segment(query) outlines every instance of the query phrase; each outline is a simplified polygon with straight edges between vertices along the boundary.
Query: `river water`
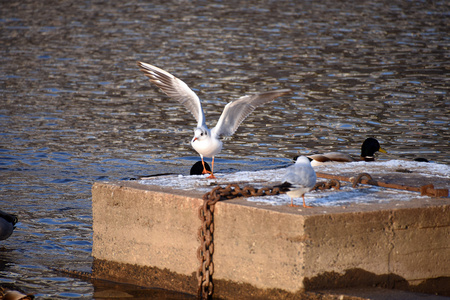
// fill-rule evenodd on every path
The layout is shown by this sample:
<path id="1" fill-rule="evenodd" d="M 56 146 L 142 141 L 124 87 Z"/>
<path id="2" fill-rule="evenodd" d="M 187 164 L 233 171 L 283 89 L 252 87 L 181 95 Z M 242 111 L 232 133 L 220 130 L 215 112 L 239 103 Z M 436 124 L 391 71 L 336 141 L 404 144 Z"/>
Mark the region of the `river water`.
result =
<path id="1" fill-rule="evenodd" d="M 245 1 L 77 1 L 25 1 L 1 1 L 0 112 L 0 209 L 17 214 L 21 220 L 12 237 L 0 243 L 0 280 L 3 285 L 34 293 L 40 299 L 91 299 L 96 288 L 94 283 L 57 273 L 54 269 L 90 270 L 92 241 L 91 184 L 96 181 L 126 179 L 142 175 L 172 172 L 186 174 L 198 157 L 189 144 L 196 122 L 185 109 L 153 87 L 138 69 L 136 62 L 142 61 L 159 66 L 185 81 L 202 99 L 209 123 L 212 128 L 226 103 L 243 95 L 275 89 L 290 88 L 293 92 L 255 110 L 232 137 L 225 140 L 224 148 L 216 160 L 216 173 L 287 166 L 296 154 L 339 150 L 358 155 L 361 142 L 368 136 L 376 137 L 389 155 L 380 154 L 380 159 L 409 159 L 423 157 L 433 162 L 449 164 L 449 86 L 450 54 L 449 19 L 450 5 L 448 1 Z"/>

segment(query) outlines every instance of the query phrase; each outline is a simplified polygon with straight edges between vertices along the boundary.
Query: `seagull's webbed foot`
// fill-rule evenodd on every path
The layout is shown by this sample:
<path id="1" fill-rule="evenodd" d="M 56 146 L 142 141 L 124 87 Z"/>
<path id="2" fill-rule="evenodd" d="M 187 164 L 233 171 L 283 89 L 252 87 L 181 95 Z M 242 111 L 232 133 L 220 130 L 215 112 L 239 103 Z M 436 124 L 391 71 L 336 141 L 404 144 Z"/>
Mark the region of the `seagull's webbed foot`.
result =
<path id="1" fill-rule="evenodd" d="M 213 173 L 212 171 L 208 171 L 205 166 L 203 159 L 202 157 L 202 159 L 203 169 L 202 174 L 209 174 L 211 175 L 206 178 L 209 179 L 216 179 L 216 178 Z M 214 159 L 213 161 L 212 165 L 213 167 Z"/>
<path id="2" fill-rule="evenodd" d="M 291 197 L 291 203 L 287 206 L 294 207 L 300 207 L 300 205 L 293 204 L 293 200 Z M 306 205 L 304 197 L 303 198 L 303 207 L 306 208 L 313 208 L 312 206 L 308 206 Z"/>
<path id="3" fill-rule="evenodd" d="M 291 203 L 287 206 L 294 207 L 299 207 L 299 205 L 297 205 L 293 204 L 293 198 L 291 198 Z"/>

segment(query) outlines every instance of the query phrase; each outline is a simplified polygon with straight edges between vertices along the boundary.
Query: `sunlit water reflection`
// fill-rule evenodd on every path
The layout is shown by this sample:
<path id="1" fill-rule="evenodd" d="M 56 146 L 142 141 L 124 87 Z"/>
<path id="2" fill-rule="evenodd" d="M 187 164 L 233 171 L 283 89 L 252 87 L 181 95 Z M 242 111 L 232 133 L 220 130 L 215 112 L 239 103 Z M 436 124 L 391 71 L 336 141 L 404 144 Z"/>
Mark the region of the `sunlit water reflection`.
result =
<path id="1" fill-rule="evenodd" d="M 142 60 L 165 69 L 182 79 L 195 90 L 203 101 L 208 123 L 212 128 L 227 102 L 248 93 L 284 88 L 291 88 L 294 92 L 256 110 L 226 143 L 216 162 L 217 171 L 252 170 L 286 166 L 295 154 L 340 150 L 357 155 L 361 142 L 368 136 L 375 136 L 390 153 L 380 159 L 424 157 L 432 161 L 449 164 L 449 136 L 449 69 L 448 2 L 396 1 L 339 2 L 331 1 L 248 1 L 199 1 L 194 3 L 182 1 L 123 2 L 11 1 L 1 4 L 0 143 L 1 209 L 18 214 L 21 220 L 13 236 L 2 243 L 0 271 L 1 281 L 45 298 L 92 298 L 94 287 L 91 283 L 57 273 L 52 269 L 65 268 L 89 271 L 91 262 L 92 227 L 90 187 L 95 180 L 130 179 L 135 176 L 170 172 L 187 174 L 190 166 L 199 158 L 189 145 L 195 123 L 191 115 L 152 86 L 138 70 L 135 61 Z"/>

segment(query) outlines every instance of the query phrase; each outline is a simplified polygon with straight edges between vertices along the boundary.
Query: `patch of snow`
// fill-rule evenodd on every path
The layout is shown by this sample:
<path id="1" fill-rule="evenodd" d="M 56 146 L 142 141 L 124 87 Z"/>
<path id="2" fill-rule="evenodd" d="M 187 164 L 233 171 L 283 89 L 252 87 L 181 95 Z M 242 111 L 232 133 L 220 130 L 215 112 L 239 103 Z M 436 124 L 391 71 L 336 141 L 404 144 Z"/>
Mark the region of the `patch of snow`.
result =
<path id="1" fill-rule="evenodd" d="M 433 177 L 450 178 L 450 166 L 442 164 L 421 162 L 401 160 L 388 160 L 390 161 L 372 162 L 363 162 L 341 163 L 332 163 L 314 167 L 317 173 L 318 172 L 330 173 L 335 174 L 348 172 L 355 173 L 367 172 L 375 174 L 380 174 L 396 172 L 399 169 L 406 169 L 422 176 L 429 177 Z"/>
<path id="2" fill-rule="evenodd" d="M 250 171 L 245 171 L 233 173 L 215 173 L 217 179 L 206 179 L 207 175 L 179 176 L 157 176 L 139 180 L 138 183 L 169 187 L 182 190 L 195 190 L 204 193 L 211 191 L 217 184 L 224 187 L 230 183 L 237 183 L 241 187 L 249 185 L 256 187 L 271 187 L 281 183 L 281 179 L 287 169 L 272 169 L 274 170 Z M 413 198 L 421 197 L 418 193 L 364 185 L 353 188 L 348 184 L 341 187 L 339 191 L 332 190 L 314 191 L 304 194 L 307 205 L 324 207 L 357 204 L 366 204 L 388 202 L 393 200 L 402 201 L 407 201 Z M 333 164 L 326 164 L 314 167 L 316 171 L 335 175 L 348 173 L 355 174 L 366 172 L 370 174 L 386 174 L 395 172 L 399 169 L 406 169 L 422 176 L 433 177 L 450 178 L 450 167 L 446 165 L 411 161 L 394 160 L 379 162 L 360 162 Z M 286 205 L 290 203 L 290 198 L 285 194 L 273 196 L 251 197 L 246 200 L 271 205 Z M 303 199 L 297 198 L 293 202 L 300 205 Z"/>
<path id="3" fill-rule="evenodd" d="M 312 191 L 306 194 L 305 195 L 305 201 L 307 205 L 315 207 L 347 206 L 355 204 L 366 204 L 385 203 L 393 200 L 400 201 L 407 201 L 414 197 L 415 198 L 421 197 L 426 198 L 428 197 L 421 196 L 417 193 L 405 191 L 389 189 L 384 189 L 373 186 L 358 186 L 357 188 L 353 188 L 350 186 L 343 186 L 339 191 L 334 190 Z M 265 197 L 251 197 L 247 198 L 248 201 L 257 202 L 268 205 L 286 205 L 290 204 L 290 199 L 285 193 L 280 195 Z M 302 198 L 294 198 L 294 204 L 302 205 Z"/>

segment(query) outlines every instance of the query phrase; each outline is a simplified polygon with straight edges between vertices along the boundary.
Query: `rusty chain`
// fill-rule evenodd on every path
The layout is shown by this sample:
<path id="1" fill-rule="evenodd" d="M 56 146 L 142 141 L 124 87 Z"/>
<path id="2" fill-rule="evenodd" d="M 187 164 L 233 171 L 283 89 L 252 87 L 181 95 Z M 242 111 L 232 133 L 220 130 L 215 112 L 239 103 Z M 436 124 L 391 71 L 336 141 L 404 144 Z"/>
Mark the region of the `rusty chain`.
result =
<path id="1" fill-rule="evenodd" d="M 353 181 L 352 184 L 353 189 L 354 188 L 356 188 L 359 183 L 362 183 L 363 178 L 366 178 L 367 182 L 367 184 L 371 185 L 375 185 L 376 183 L 373 179 L 371 175 L 367 173 L 360 173 L 360 175 L 359 173 Z"/>
<path id="2" fill-rule="evenodd" d="M 236 184 L 230 184 L 223 188 L 218 186 L 203 196 L 204 204 L 200 206 L 198 212 L 198 216 L 201 222 L 201 225 L 198 230 L 198 238 L 200 241 L 200 245 L 197 251 L 197 257 L 200 263 L 197 271 L 198 287 L 198 299 L 211 299 L 212 297 L 214 286 L 212 280 L 212 276 L 214 272 L 214 265 L 212 258 L 214 251 L 213 232 L 214 234 L 214 209 L 217 202 L 222 199 L 228 199 L 240 197 L 260 196 L 269 195 L 276 195 L 282 193 L 278 187 L 254 189 L 256 188 L 249 186 L 241 188 Z"/>
<path id="3" fill-rule="evenodd" d="M 336 190 L 339 190 L 341 186 L 340 181 L 336 179 L 332 179 L 326 182 L 319 182 L 314 186 L 312 190 L 321 190 L 330 189 L 332 188 Z"/>
<path id="4" fill-rule="evenodd" d="M 198 214 L 201 224 L 198 230 L 198 237 L 200 244 L 197 250 L 197 257 L 199 261 L 199 266 L 197 270 L 198 288 L 198 299 L 211 299 L 213 294 L 214 286 L 212 280 L 212 276 L 214 272 L 214 264 L 212 259 L 214 251 L 213 232 L 214 234 L 214 211 L 215 205 L 218 201 L 240 197 L 248 197 L 261 196 L 276 195 L 285 193 L 282 187 L 265 187 L 257 189 L 251 186 L 246 186 L 242 188 L 237 184 L 229 184 L 224 188 L 217 186 L 203 196 L 204 203 L 199 207 Z M 326 183 L 318 183 L 314 189 L 327 189 L 332 188 L 339 189 L 340 185 L 339 181 L 332 180 Z"/>
<path id="5" fill-rule="evenodd" d="M 220 200 L 221 196 L 218 192 L 222 187 L 218 186 L 203 196 L 204 203 L 199 207 L 198 216 L 201 221 L 201 225 L 198 230 L 198 238 L 201 244 L 197 250 L 197 257 L 200 263 L 197 273 L 198 285 L 198 299 L 212 299 L 213 289 L 212 277 L 214 270 L 214 265 L 212 261 L 212 255 L 214 251 L 214 246 L 212 238 L 214 230 L 213 217 L 214 205 Z"/>
<path id="6" fill-rule="evenodd" d="M 411 191 L 414 192 L 419 192 L 422 196 L 439 197 L 449 197 L 449 190 L 444 188 L 439 189 L 435 188 L 433 184 L 429 184 L 418 187 L 398 184 L 374 180 L 370 174 L 366 173 L 361 173 L 353 177 L 347 177 L 338 175 L 334 175 L 316 172 L 317 177 L 329 179 L 335 179 L 341 181 L 351 182 L 354 189 L 358 184 L 365 184 L 387 188 Z"/>

